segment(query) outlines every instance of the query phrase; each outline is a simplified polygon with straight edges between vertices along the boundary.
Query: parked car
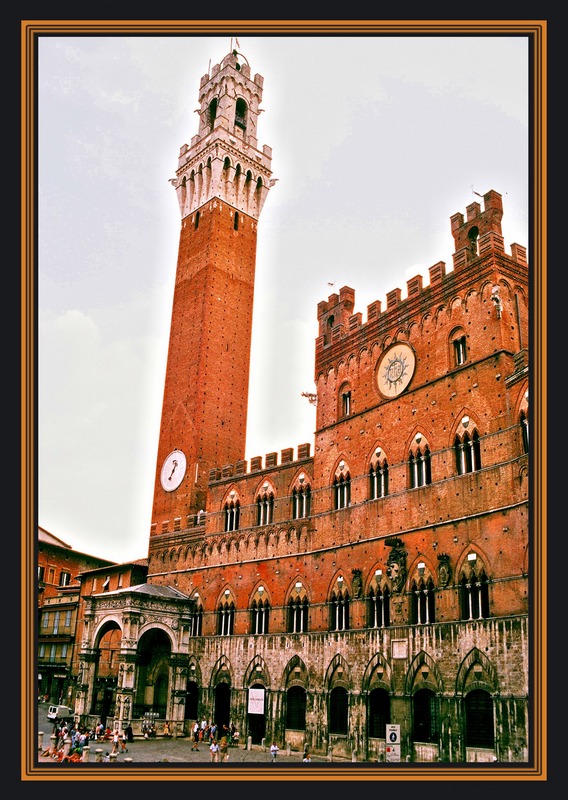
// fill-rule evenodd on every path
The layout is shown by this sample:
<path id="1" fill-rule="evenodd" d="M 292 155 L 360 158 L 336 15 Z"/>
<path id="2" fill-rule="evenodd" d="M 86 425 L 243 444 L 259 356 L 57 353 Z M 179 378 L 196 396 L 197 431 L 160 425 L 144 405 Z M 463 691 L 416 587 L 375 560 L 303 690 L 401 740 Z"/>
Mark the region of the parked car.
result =
<path id="1" fill-rule="evenodd" d="M 72 720 L 75 712 L 70 707 L 63 705 L 50 705 L 47 712 L 47 718 L 49 721 L 54 723 L 66 720 Z"/>

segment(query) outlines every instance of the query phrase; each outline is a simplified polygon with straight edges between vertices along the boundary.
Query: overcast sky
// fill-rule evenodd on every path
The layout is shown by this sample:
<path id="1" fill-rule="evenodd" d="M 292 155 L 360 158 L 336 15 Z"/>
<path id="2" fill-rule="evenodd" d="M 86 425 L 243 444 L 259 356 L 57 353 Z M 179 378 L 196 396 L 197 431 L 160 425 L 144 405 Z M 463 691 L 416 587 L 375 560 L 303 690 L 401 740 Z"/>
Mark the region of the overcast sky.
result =
<path id="1" fill-rule="evenodd" d="M 355 290 L 355 311 L 367 318 L 367 305 L 398 286 L 406 297 L 406 279 L 421 273 L 428 284 L 428 267 L 441 260 L 452 268 L 451 217 L 492 188 L 503 195 L 505 252 L 513 242 L 528 246 L 528 43 L 524 37 L 300 37 L 241 37 L 238 47 L 265 85 L 257 139 L 273 148 L 273 176 L 278 179 L 265 204 L 259 223 L 246 459 L 290 447 L 314 440 L 315 409 L 301 393 L 314 391 L 314 345 L 317 334 L 317 304 L 346 284 Z M 201 76 L 230 51 L 231 37 L 150 37 L 39 37 L 39 270 L 38 523 L 77 550 L 118 561 L 147 556 L 163 389 L 180 225 L 179 205 L 172 184 L 180 147 L 197 133 L 198 88 Z"/>

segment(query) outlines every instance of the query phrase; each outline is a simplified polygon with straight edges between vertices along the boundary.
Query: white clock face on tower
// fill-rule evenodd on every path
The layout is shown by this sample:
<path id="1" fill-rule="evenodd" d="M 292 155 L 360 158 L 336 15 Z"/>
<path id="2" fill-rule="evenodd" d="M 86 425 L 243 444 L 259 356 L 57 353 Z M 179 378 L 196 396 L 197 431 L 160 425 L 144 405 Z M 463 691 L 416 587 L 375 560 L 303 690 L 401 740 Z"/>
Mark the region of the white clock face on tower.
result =
<path id="1" fill-rule="evenodd" d="M 185 454 L 180 450 L 174 450 L 165 458 L 161 471 L 161 485 L 165 491 L 174 491 L 181 483 L 185 475 L 187 464 Z"/>
<path id="2" fill-rule="evenodd" d="M 382 356 L 379 362 L 377 372 L 377 383 L 379 390 L 383 396 L 392 398 L 398 395 L 409 385 L 414 373 L 416 362 L 414 351 L 408 344 L 399 343 L 390 347 Z"/>

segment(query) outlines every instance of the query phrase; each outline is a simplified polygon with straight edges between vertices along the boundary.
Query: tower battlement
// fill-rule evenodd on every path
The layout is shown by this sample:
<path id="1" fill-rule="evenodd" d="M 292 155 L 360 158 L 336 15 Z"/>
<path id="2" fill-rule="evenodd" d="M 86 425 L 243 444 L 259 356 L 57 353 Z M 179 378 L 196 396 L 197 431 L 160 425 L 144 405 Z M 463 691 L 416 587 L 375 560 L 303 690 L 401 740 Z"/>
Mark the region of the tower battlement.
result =
<path id="1" fill-rule="evenodd" d="M 180 149 L 176 174 L 170 181 L 176 190 L 182 218 L 192 214 L 214 197 L 223 200 L 239 211 L 258 219 L 271 185 L 271 169 L 272 149 L 266 145 L 259 149 L 257 131 L 264 80 L 261 75 L 255 74 L 254 79 L 250 79 L 250 66 L 242 54 L 232 51 L 208 73 L 202 76 L 199 89 L 199 106 L 195 111 L 199 114 L 198 132 L 191 138 L 190 145 L 184 143 Z"/>
<path id="2" fill-rule="evenodd" d="M 278 463 L 278 452 L 272 452 L 265 454 L 263 467 L 263 456 L 255 456 L 250 459 L 250 469 L 247 469 L 247 460 L 240 460 L 233 464 L 228 464 L 210 470 L 209 475 L 209 484 L 219 482 L 229 478 L 242 477 L 277 467 L 292 466 L 311 458 L 311 447 L 309 443 L 304 443 L 297 446 L 297 459 L 294 461 L 294 449 L 290 447 L 282 449 L 280 455 L 280 463 Z"/>
<path id="3" fill-rule="evenodd" d="M 316 357 L 326 348 L 366 325 L 381 320 L 387 329 L 424 300 L 431 302 L 433 292 L 437 290 L 454 289 L 456 278 L 465 268 L 474 263 L 478 264 L 487 256 L 500 254 L 524 269 L 528 267 L 526 247 L 515 243 L 511 244 L 511 256 L 506 255 L 501 228 L 501 220 L 503 215 L 502 196 L 492 189 L 484 195 L 484 209 L 477 201 L 466 207 L 466 217 L 460 211 L 451 216 L 450 223 L 456 249 L 453 255 L 453 270 L 447 273 L 445 261 L 440 261 L 429 267 L 429 284 L 424 287 L 423 276 L 419 274 L 406 281 L 406 297 L 402 298 L 402 289 L 396 288 L 386 293 L 386 306 L 383 310 L 381 300 L 374 301 L 367 306 L 367 322 L 364 324 L 361 312 L 353 313 L 356 292 L 349 286 L 342 287 L 339 293 L 330 294 L 327 301 L 318 302 L 317 314 L 319 325 L 319 334 L 316 340 Z"/>

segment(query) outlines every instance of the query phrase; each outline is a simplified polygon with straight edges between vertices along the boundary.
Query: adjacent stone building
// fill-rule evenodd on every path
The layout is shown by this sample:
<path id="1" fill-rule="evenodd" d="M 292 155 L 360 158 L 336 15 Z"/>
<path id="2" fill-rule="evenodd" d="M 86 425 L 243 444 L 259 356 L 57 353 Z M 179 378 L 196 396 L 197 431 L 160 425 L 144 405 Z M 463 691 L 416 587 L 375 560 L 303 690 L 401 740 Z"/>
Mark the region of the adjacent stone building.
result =
<path id="1" fill-rule="evenodd" d="M 42 527 L 37 527 L 37 592 L 38 614 L 37 657 L 37 686 L 38 696 L 54 703 L 66 704 L 72 701 L 76 673 L 73 668 L 73 656 L 77 646 L 76 632 L 80 606 L 80 576 L 84 571 L 111 566 L 114 562 L 74 550 L 71 546 Z"/>
<path id="2" fill-rule="evenodd" d="M 255 744 L 269 738 L 299 750 L 306 744 L 316 753 L 358 760 L 527 761 L 529 744 L 529 371 L 529 272 L 525 247 L 515 243 L 506 249 L 501 230 L 502 196 L 493 189 L 449 219 L 454 246 L 453 265 L 433 264 L 426 287 L 420 275 L 387 293 L 385 308 L 379 300 L 356 312 L 355 291 L 347 285 L 318 304 L 319 334 L 315 343 L 315 441 L 244 461 L 257 227 L 272 181 L 270 147 L 258 147 L 257 128 L 264 81 L 235 50 L 200 80 L 198 133 L 181 149 L 174 184 L 182 217 L 148 555 L 148 578 L 144 583 L 87 597 L 81 653 L 81 694 L 75 711 L 87 720 L 96 715 L 96 691 L 102 645 L 111 630 L 116 641 L 115 725 L 132 724 L 136 734 L 147 716 L 173 722 L 177 733 L 186 733 L 195 718 L 233 724 Z"/>

